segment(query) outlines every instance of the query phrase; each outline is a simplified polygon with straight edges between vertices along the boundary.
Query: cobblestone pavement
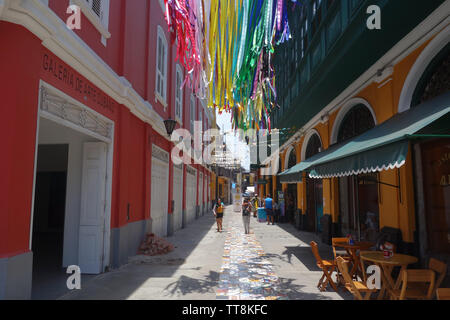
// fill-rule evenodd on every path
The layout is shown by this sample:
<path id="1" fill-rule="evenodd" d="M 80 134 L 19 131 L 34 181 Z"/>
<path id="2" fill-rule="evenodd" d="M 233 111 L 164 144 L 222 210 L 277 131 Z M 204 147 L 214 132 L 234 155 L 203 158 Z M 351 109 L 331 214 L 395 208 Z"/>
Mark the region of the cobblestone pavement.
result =
<path id="1" fill-rule="evenodd" d="M 242 225 L 242 218 L 241 213 L 230 212 L 227 214 L 232 216 L 229 222 L 227 237 L 224 247 L 223 263 L 220 272 L 220 282 L 217 291 L 217 299 L 224 300 L 276 300 L 285 298 L 287 296 L 278 292 L 279 280 L 270 261 L 265 257 L 265 253 L 259 242 L 256 238 L 254 234 L 245 234 Z"/>

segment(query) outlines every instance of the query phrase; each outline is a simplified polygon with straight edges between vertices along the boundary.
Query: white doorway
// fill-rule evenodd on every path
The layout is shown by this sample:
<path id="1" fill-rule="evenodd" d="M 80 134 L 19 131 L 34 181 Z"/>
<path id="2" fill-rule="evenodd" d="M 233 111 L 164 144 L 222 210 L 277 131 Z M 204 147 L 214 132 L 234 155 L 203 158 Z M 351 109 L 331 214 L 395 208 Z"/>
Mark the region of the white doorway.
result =
<path id="1" fill-rule="evenodd" d="M 186 217 L 186 223 L 189 223 L 195 220 L 196 214 L 196 208 L 197 186 L 197 174 L 196 170 L 189 166 L 186 166 L 186 185 L 187 189 L 186 196 L 186 208 L 187 212 Z"/>
<path id="2" fill-rule="evenodd" d="M 182 164 L 179 166 L 174 165 L 173 186 L 173 190 L 174 210 L 173 214 L 174 230 L 175 231 L 182 229 L 182 220 L 183 188 L 183 169 Z"/>
<path id="3" fill-rule="evenodd" d="M 102 272 L 104 245 L 104 236 L 106 200 L 106 184 L 107 144 L 100 142 L 85 142 L 83 145 L 83 158 L 81 192 L 81 200 L 79 230 L 79 238 L 78 259 L 80 268 L 84 273 L 91 274 L 98 274 Z"/>
<path id="4" fill-rule="evenodd" d="M 153 145 L 152 153 L 151 184 L 151 211 L 150 215 L 152 220 L 152 232 L 156 235 L 162 237 L 167 236 L 168 230 L 168 196 L 169 188 L 168 190 L 169 182 L 169 156 L 167 152 Z"/>
<path id="5" fill-rule="evenodd" d="M 30 247 L 33 252 L 33 296 L 40 298 L 53 298 L 51 290 L 41 291 L 41 288 L 54 288 L 56 296 L 65 292 L 60 290 L 58 286 L 51 285 L 53 281 L 58 281 L 63 285 L 61 289 L 68 290 L 64 286 L 67 276 L 63 270 L 70 265 L 75 265 L 79 266 L 83 274 L 97 274 L 102 272 L 106 264 L 104 251 L 109 244 L 106 229 L 106 220 L 109 215 L 106 211 L 107 206 L 107 182 L 106 178 L 108 151 L 108 144 L 42 117 L 39 122 L 38 146 L 36 155 L 37 163 L 35 175 L 31 239 Z"/>
<path id="6" fill-rule="evenodd" d="M 65 283 L 59 276 L 67 279 L 64 268 L 73 265 L 80 266 L 82 274 L 99 274 L 109 265 L 110 237 L 110 224 L 113 148 L 113 122 L 69 97 L 58 90 L 41 82 L 41 89 L 36 139 L 35 167 L 33 191 L 29 250 L 33 250 L 33 295 L 39 287 L 46 288 L 49 299 L 62 288 L 50 283 L 57 280 L 67 290 Z M 39 294 L 40 299 L 46 297 Z"/>
<path id="7" fill-rule="evenodd" d="M 200 172 L 199 177 L 199 205 L 200 215 L 204 214 L 203 213 L 203 201 L 204 197 L 202 196 L 204 195 L 203 190 L 203 173 Z"/>

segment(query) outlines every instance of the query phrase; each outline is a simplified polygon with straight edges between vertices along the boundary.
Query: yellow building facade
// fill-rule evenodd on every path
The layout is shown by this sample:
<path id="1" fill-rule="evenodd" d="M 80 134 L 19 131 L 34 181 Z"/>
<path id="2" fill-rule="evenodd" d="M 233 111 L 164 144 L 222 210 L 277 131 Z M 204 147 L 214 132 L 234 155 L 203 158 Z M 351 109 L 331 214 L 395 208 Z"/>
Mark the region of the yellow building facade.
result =
<path id="1" fill-rule="evenodd" d="M 336 99 L 338 103 L 328 106 L 283 146 L 280 154 L 281 172 L 292 167 L 292 159 L 299 164 L 307 158 L 308 146 L 313 138 L 320 142 L 320 151 L 324 151 L 338 143 L 338 135 L 350 112 L 357 106 L 365 107 L 371 113 L 375 127 L 398 114 L 414 107 L 413 102 L 419 90 L 423 101 L 427 101 L 446 92 L 445 88 L 435 88 L 448 69 L 450 48 L 450 24 L 439 24 L 435 29 L 410 47 L 394 48 L 383 58 L 385 67 L 374 75 L 367 77 L 363 74 L 349 89 Z M 438 137 L 420 143 L 410 142 L 408 155 L 405 164 L 398 168 L 381 170 L 373 175 L 369 181 L 356 180 L 357 185 L 353 182 L 348 183 L 341 178 L 333 178 L 321 179 L 311 187 L 311 180 L 304 171 L 302 182 L 294 184 L 282 184 L 282 190 L 285 195 L 295 189 L 297 221 L 307 221 L 308 206 L 312 203 L 310 198 L 315 189 L 321 191 L 320 199 L 315 199 L 323 215 L 330 220 L 333 226 L 344 224 L 343 217 L 346 208 L 351 211 L 351 205 L 346 207 L 341 204 L 346 201 L 348 184 L 359 190 L 371 190 L 368 195 L 376 193 L 376 208 L 370 207 L 368 211 L 378 211 L 378 230 L 388 229 L 397 231 L 401 236 L 402 246 L 409 252 L 419 250 L 422 257 L 432 255 L 434 250 L 430 250 L 431 228 L 423 226 L 421 233 L 417 219 L 427 222 L 431 219 L 424 208 L 427 201 L 419 198 L 426 196 L 427 185 L 422 184 L 426 174 L 422 164 L 418 165 L 421 151 L 426 149 L 428 144 L 435 144 L 436 159 L 444 159 L 449 150 L 449 138 Z M 277 193 L 277 184 L 279 177 L 273 175 L 271 183 L 260 185 L 260 190 L 273 195 Z M 437 177 L 442 187 L 449 186 L 444 177 L 446 168 Z M 449 232 L 447 246 L 440 243 L 441 249 L 433 253 L 447 253 L 450 236 Z M 375 201 L 369 198 L 362 206 Z M 448 217 L 450 208 L 447 203 L 446 211 Z M 308 231 L 322 232 L 312 228 Z M 442 234 L 440 242 L 445 242 Z M 424 195 L 419 195 L 421 189 Z M 331 231 L 330 235 L 337 235 Z"/>

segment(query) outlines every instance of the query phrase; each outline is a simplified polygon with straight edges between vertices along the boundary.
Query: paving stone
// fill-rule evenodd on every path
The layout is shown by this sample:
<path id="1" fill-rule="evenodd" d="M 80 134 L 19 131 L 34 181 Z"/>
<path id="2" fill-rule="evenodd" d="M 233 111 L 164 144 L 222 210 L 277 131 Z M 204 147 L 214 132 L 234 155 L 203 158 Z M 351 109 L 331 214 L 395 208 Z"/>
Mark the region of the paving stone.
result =
<path id="1" fill-rule="evenodd" d="M 224 247 L 223 263 L 221 269 L 219 287 L 216 291 L 217 299 L 223 300 L 225 297 L 230 300 L 255 300 L 259 299 L 272 300 L 278 300 L 286 297 L 278 292 L 279 280 L 274 271 L 273 266 L 267 259 L 264 251 L 254 234 L 245 234 L 242 226 L 241 213 L 229 212 L 230 218 L 226 241 Z"/>

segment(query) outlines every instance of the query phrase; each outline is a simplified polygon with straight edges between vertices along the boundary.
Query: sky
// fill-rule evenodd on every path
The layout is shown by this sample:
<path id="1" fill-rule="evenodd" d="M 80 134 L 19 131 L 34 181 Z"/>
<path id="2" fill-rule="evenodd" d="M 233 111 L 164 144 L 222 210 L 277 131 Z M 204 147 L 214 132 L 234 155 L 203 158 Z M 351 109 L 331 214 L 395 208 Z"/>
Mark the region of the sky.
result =
<path id="1" fill-rule="evenodd" d="M 223 112 L 220 116 L 217 110 L 216 112 L 217 124 L 221 129 L 221 133 L 224 132 L 226 133 L 226 141 L 227 149 L 230 150 L 235 158 L 241 158 L 241 163 L 244 169 L 249 170 L 250 168 L 250 155 L 249 148 L 246 143 L 241 141 L 235 134 L 234 130 L 232 130 L 231 113 Z"/>

